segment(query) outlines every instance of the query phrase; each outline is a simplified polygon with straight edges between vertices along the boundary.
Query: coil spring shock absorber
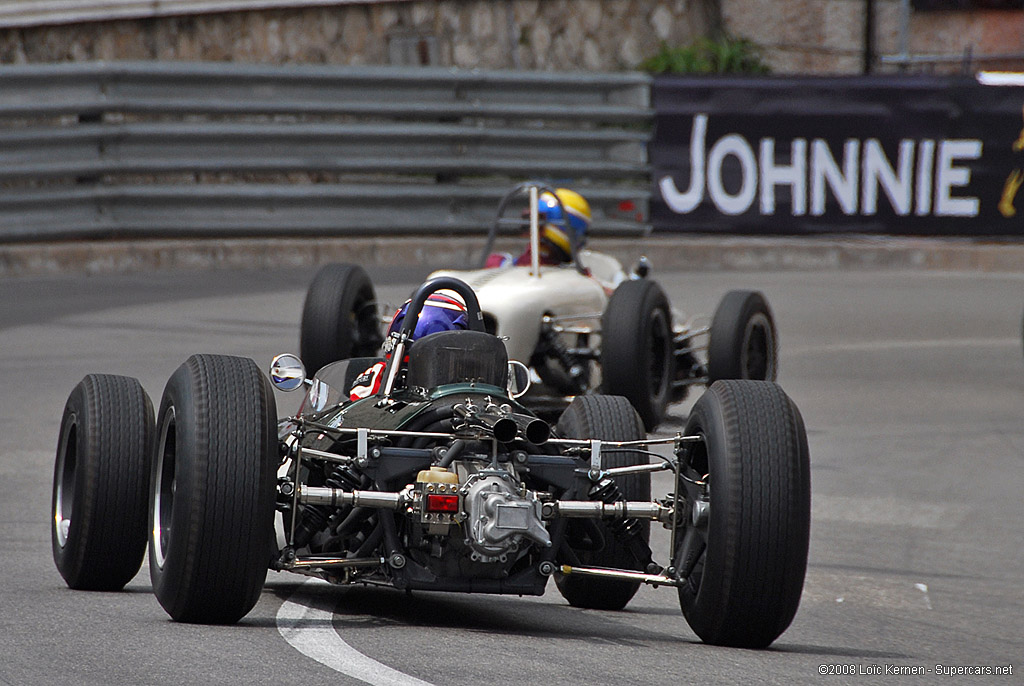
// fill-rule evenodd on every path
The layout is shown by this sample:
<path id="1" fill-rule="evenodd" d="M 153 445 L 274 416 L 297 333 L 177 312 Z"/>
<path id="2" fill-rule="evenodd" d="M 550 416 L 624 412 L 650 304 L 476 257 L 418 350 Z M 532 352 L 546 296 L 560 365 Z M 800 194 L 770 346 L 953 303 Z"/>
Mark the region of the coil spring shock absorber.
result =
<path id="1" fill-rule="evenodd" d="M 589 375 L 586 363 L 571 353 L 569 348 L 561 338 L 553 329 L 551 324 L 545 320 L 541 333 L 542 346 L 560 365 L 565 376 L 560 385 L 567 385 L 564 390 L 569 394 L 579 394 L 586 390 L 589 383 Z"/>
<path id="2" fill-rule="evenodd" d="M 647 571 L 653 564 L 653 557 L 649 544 L 642 538 L 643 526 L 640 520 L 633 517 L 605 522 L 608 528 L 622 544 L 626 546 Z M 591 487 L 588 492 L 588 497 L 592 500 L 599 500 L 607 504 L 611 504 L 624 499 L 617 483 L 611 478 L 605 477 Z"/>
<path id="3" fill-rule="evenodd" d="M 306 505 L 303 509 L 302 520 L 296 528 L 292 544 L 294 548 L 300 548 L 306 545 L 315 533 L 324 529 L 328 524 L 331 517 L 337 513 L 339 509 L 321 505 Z M 348 465 L 338 465 L 325 480 L 325 485 L 332 488 L 344 490 L 355 490 L 361 487 L 362 475 L 352 467 Z"/>
<path id="4" fill-rule="evenodd" d="M 565 368 L 567 372 L 571 372 L 577 362 L 569 352 L 568 347 L 551 329 L 546 329 L 546 342 L 551 350 Z"/>
<path id="5" fill-rule="evenodd" d="M 351 490 L 358 490 L 362 485 L 363 475 L 351 465 L 338 465 L 332 472 L 325 482 L 327 486 L 338 489 Z"/>

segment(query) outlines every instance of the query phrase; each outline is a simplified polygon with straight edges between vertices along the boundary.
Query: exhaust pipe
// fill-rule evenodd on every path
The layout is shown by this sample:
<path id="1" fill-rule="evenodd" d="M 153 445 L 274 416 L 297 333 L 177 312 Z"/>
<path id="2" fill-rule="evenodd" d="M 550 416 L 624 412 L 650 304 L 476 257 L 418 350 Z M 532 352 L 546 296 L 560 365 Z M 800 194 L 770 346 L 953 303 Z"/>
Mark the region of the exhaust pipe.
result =
<path id="1" fill-rule="evenodd" d="M 521 434 L 526 441 L 534 445 L 543 445 L 550 437 L 551 432 L 549 425 L 542 420 L 525 415 L 513 414 L 499 419 L 493 424 L 492 429 L 495 439 L 503 443 L 509 443 L 513 441 Z"/>
<path id="2" fill-rule="evenodd" d="M 551 433 L 550 426 L 542 420 L 527 415 L 508 412 L 498 414 L 493 412 L 481 412 L 471 405 L 458 404 L 453 406 L 454 412 L 469 424 L 485 429 L 498 441 L 502 443 L 511 443 L 521 436 L 528 442 L 534 445 L 543 445 L 550 437 Z M 485 409 L 490 410 L 495 406 L 491 405 Z"/>

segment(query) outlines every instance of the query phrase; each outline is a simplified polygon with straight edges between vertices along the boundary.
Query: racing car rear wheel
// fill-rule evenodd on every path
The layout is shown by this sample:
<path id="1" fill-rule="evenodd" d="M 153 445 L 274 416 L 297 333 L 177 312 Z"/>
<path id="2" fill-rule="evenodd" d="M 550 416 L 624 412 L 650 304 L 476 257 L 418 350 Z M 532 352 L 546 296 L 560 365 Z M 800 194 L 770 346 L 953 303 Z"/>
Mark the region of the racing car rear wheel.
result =
<path id="1" fill-rule="evenodd" d="M 708 360 L 708 385 L 719 379 L 748 379 L 773 381 L 777 378 L 778 355 L 776 329 L 771 311 L 763 294 L 756 291 L 734 290 L 727 293 L 720 302 L 713 317 L 709 335 Z"/>
<path id="2" fill-rule="evenodd" d="M 249 612 L 256 603 L 264 582 L 272 552 L 276 450 L 276 405 L 270 384 L 250 359 L 218 355 L 194 355 L 178 368 L 167 383 L 158 415 L 156 448 L 152 458 L 149 555 L 152 584 L 159 602 L 174 620 L 201 623 L 234 623 Z"/>
<path id="3" fill-rule="evenodd" d="M 53 481 L 51 533 L 53 555 L 57 567 L 69 587 L 76 589 L 115 591 L 123 588 L 140 570 L 146 547 L 146 508 L 149 477 L 148 452 L 154 431 L 153 405 L 137 379 L 121 376 L 92 374 L 83 378 L 70 394 L 63 413 Z"/>
<path id="4" fill-rule="evenodd" d="M 576 397 L 563 413 L 556 427 L 557 434 L 562 437 L 624 441 L 641 440 L 646 436 L 641 420 L 634 409 L 625 398 L 614 396 L 591 395 Z M 589 576 L 575 576 L 569 575 L 556 578 L 557 588 L 570 604 L 577 607 L 610 610 L 622 610 L 638 589 L 640 584 Z M 574 550 L 582 565 L 623 569 L 644 570 L 644 563 L 636 557 L 604 522 L 594 522 L 604 546 L 596 550 Z M 614 478 L 623 500 L 649 501 L 651 494 L 650 474 L 634 474 Z M 602 467 L 609 468 L 644 464 L 649 461 L 644 453 L 607 451 L 603 454 Z M 650 535 L 649 522 L 637 522 L 640 537 L 646 545 Z"/>
<path id="5" fill-rule="evenodd" d="M 667 405 L 671 399 L 674 374 L 674 348 L 671 315 L 667 297 L 657 283 L 646 279 L 625 281 L 614 291 L 602 317 L 601 370 L 603 381 L 602 391 L 607 394 L 624 396 L 630 401 L 642 419 L 647 431 L 652 431 L 664 418 Z"/>
<path id="6" fill-rule="evenodd" d="M 761 381 L 735 380 L 715 382 L 697 402 L 689 415 L 685 434 L 703 436 L 703 443 L 694 444 L 684 457 L 683 480 L 678 487 L 687 493 L 688 510 L 677 533 L 673 566 L 684 583 L 678 590 L 681 609 L 693 631 L 706 643 L 751 648 L 766 647 L 788 627 L 797 610 L 803 586 L 808 550 L 810 512 L 810 479 L 807 440 L 803 422 L 797 407 L 776 383 Z M 704 481 L 706 490 L 694 484 Z"/>
<path id="7" fill-rule="evenodd" d="M 313 374 L 323 366 L 331 362 L 352 357 L 376 356 L 383 341 L 377 314 L 375 292 L 370 278 L 360 266 L 349 264 L 327 264 L 318 271 L 307 292 L 302 313 L 300 340 L 300 355 L 309 373 Z"/>

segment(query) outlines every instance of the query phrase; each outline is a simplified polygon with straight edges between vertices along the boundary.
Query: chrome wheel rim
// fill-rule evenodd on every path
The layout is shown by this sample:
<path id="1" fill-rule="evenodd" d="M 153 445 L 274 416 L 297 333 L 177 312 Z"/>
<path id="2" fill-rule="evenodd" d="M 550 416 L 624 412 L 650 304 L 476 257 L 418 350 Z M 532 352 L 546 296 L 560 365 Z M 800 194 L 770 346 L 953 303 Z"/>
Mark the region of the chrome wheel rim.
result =
<path id="1" fill-rule="evenodd" d="M 67 433 L 62 443 L 63 449 L 60 454 L 56 474 L 56 492 L 54 500 L 54 524 L 58 545 L 62 548 L 66 546 L 69 536 L 75 497 L 74 488 L 77 469 L 78 436 L 77 417 L 72 414 L 69 418 Z"/>
<path id="2" fill-rule="evenodd" d="M 157 460 L 154 470 L 155 483 L 154 487 L 152 545 L 153 555 L 158 568 L 163 568 L 170 544 L 174 499 L 176 488 L 175 472 L 176 464 L 176 438 L 175 429 L 176 425 L 174 408 L 172 407 L 164 419 L 161 428 Z"/>

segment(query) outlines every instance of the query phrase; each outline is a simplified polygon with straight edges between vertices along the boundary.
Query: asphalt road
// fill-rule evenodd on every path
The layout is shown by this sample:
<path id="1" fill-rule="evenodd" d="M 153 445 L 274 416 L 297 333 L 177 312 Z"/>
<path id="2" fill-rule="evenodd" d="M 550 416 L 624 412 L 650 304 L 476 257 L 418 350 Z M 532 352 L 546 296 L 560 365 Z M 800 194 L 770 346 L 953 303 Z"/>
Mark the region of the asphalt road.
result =
<path id="1" fill-rule="evenodd" d="M 309 274 L 294 271 L 216 272 L 0 280 L 0 674 L 0 684 L 203 684 L 360 683 L 338 670 L 365 658 L 371 683 L 401 683 L 405 675 L 437 684 L 834 683 L 1014 683 L 1024 671 L 1024 364 L 1021 341 L 1024 275 L 918 272 L 668 273 L 657 275 L 678 309 L 709 314 L 728 288 L 760 288 L 773 306 L 781 338 L 781 382 L 803 411 L 811 445 L 813 514 L 809 567 L 802 603 L 793 624 L 768 651 L 722 649 L 700 644 L 681 616 L 674 590 L 644 588 L 623 613 L 571 609 L 553 588 L 542 598 L 455 595 L 301 586 L 302 577 L 272 573 L 257 607 L 237 626 L 215 627 L 171 623 L 151 593 L 147 565 L 121 594 L 78 592 L 68 590 L 51 560 L 48 523 L 53 459 L 61 411 L 68 392 L 89 371 L 137 376 L 156 403 L 171 372 L 193 351 L 249 355 L 265 368 L 274 352 L 295 351 L 301 305 Z M 376 273 L 382 297 L 399 302 L 423 273 Z M 936 672 L 936 666 L 1014 666 L 1012 677 L 950 678 Z M 305 624 L 286 641 L 279 616 L 291 607 L 305 613 Z M 885 674 L 891 665 L 931 670 L 914 679 Z M 328 651 L 319 662 L 292 645 L 304 642 Z M 278 396 L 281 411 L 293 410 L 296 396 Z M 674 408 L 676 424 L 686 415 L 688 403 Z"/>

